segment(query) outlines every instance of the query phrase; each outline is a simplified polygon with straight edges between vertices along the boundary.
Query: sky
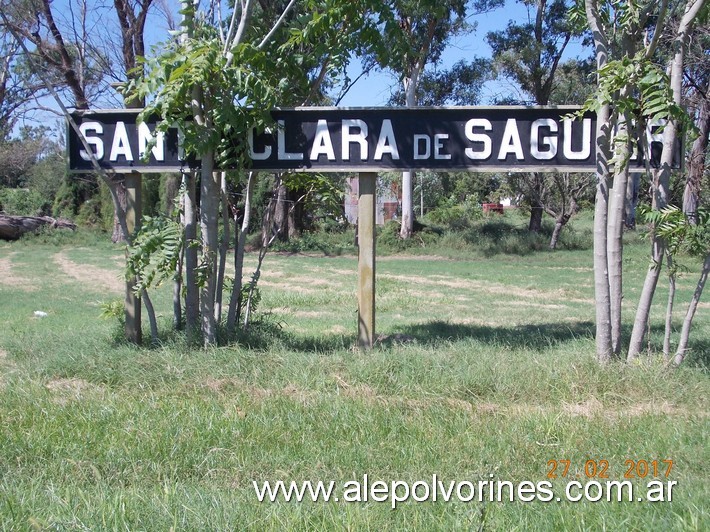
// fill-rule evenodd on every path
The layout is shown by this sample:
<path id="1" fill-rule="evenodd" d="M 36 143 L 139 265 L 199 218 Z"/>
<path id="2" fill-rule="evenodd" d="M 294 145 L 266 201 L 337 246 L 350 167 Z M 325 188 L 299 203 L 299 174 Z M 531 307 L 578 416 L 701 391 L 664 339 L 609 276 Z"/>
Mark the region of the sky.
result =
<path id="1" fill-rule="evenodd" d="M 455 38 L 442 56 L 440 67 L 445 68 L 450 66 L 461 59 L 472 59 L 477 56 L 490 58 L 491 50 L 485 39 L 486 33 L 504 29 L 510 20 L 523 21 L 528 19 L 527 7 L 513 0 L 507 0 L 504 8 L 471 17 L 468 22 L 477 26 L 475 31 Z M 368 74 L 359 80 L 340 102 L 341 107 L 374 107 L 386 105 L 394 88 L 399 84 L 397 79 L 392 73 L 379 71 Z M 168 38 L 168 25 L 165 15 L 154 12 L 147 25 L 147 48 Z M 115 15 L 112 11 L 112 2 L 104 2 L 103 8 L 94 12 L 91 17 L 91 31 L 119 31 L 114 21 Z M 514 85 L 504 79 L 487 83 L 483 90 L 481 104 L 492 104 L 497 95 L 516 93 Z M 57 6 L 56 17 L 70 19 L 72 11 L 69 7 L 75 0 L 55 0 Z M 175 22 L 179 22 L 178 8 L 180 0 L 163 0 L 162 5 L 172 13 Z M 351 79 L 355 79 L 361 72 L 360 62 L 354 58 L 348 72 Z M 120 105 L 121 98 L 115 95 L 98 106 L 103 107 L 114 107 Z M 46 122 L 46 114 L 41 112 L 29 115 L 31 123 Z M 581 48 L 578 44 L 570 43 L 566 58 L 572 57 L 580 53 Z M 107 24 L 106 17 L 111 17 L 111 21 Z M 48 106 L 54 107 L 53 103 L 49 101 Z M 95 5 L 101 5 L 100 1 Z"/>
<path id="2" fill-rule="evenodd" d="M 476 56 L 490 57 L 491 51 L 485 39 L 486 33 L 504 29 L 510 20 L 524 21 L 528 19 L 527 7 L 514 0 L 506 0 L 504 8 L 494 10 L 490 12 L 470 17 L 469 22 L 477 26 L 476 31 L 456 38 L 442 56 L 441 67 L 449 67 L 461 59 L 471 59 Z M 389 100 L 393 87 L 398 84 L 397 78 L 390 73 L 381 71 L 372 73 L 360 79 L 341 101 L 339 106 L 348 107 L 360 107 L 385 106 Z M 496 96 L 502 93 L 508 94 L 516 90 L 512 84 L 504 80 L 489 82 L 484 89 L 481 104 L 492 104 Z M 155 16 L 149 27 L 153 29 L 149 35 L 149 41 L 158 42 L 165 39 L 167 35 L 167 26 L 163 16 Z M 351 79 L 355 79 L 361 72 L 361 63 L 355 58 L 350 67 L 348 73 Z M 580 46 L 570 43 L 566 58 L 571 58 L 580 52 Z M 165 0 L 172 9 L 173 13 L 177 13 L 178 0 Z M 179 15 L 175 15 L 175 19 L 179 21 Z"/>

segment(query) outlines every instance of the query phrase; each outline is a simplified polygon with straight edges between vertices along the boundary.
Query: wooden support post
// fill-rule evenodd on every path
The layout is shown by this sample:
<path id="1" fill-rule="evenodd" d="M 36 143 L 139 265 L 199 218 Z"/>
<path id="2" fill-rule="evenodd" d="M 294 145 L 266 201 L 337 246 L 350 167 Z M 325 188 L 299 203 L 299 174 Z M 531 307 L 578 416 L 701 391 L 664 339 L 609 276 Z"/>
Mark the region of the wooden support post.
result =
<path id="1" fill-rule="evenodd" d="M 133 172 L 135 173 L 125 174 L 126 200 L 126 220 L 129 232 L 131 236 L 135 236 L 140 227 L 142 218 L 142 199 L 141 192 L 142 188 L 141 173 Z M 142 340 L 141 315 L 141 298 L 135 295 L 133 291 L 135 284 L 135 277 L 126 281 L 125 306 L 125 333 L 128 341 L 137 344 L 141 344 Z"/>
<path id="2" fill-rule="evenodd" d="M 376 189 L 377 173 L 359 173 L 358 226 L 358 346 L 363 349 L 371 349 L 375 341 L 375 253 Z"/>

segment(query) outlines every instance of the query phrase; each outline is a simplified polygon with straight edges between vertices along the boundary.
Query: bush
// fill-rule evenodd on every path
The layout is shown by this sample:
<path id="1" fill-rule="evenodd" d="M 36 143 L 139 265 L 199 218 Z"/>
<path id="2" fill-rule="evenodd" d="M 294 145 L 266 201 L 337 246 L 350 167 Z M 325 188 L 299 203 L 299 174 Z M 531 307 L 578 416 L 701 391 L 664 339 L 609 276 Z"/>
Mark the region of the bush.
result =
<path id="1" fill-rule="evenodd" d="M 483 218 L 483 212 L 477 198 L 469 196 L 463 203 L 458 203 L 455 197 L 451 197 L 438 207 L 429 212 L 426 216 L 427 221 L 453 231 L 468 229 L 474 221 Z"/>
<path id="2" fill-rule="evenodd" d="M 39 192 L 27 189 L 14 189 L 6 188 L 0 190 L 0 210 L 8 214 L 30 216 L 37 216 L 49 214 L 49 206 Z"/>

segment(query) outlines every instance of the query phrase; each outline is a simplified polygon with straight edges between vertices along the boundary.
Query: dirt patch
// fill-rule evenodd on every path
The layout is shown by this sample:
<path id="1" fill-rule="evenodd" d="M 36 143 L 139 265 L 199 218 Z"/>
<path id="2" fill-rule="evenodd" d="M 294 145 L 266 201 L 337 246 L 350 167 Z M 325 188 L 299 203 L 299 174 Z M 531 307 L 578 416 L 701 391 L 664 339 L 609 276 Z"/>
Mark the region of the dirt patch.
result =
<path id="1" fill-rule="evenodd" d="M 331 378 L 334 385 L 336 394 L 347 399 L 360 401 L 374 405 L 422 409 L 433 407 L 443 407 L 473 415 L 491 415 L 517 417 L 535 415 L 553 415 L 560 414 L 576 417 L 592 418 L 599 417 L 614 420 L 626 417 L 636 417 L 646 415 L 661 415 L 689 417 L 698 416 L 705 418 L 710 417 L 710 412 L 679 407 L 667 402 L 659 403 L 635 403 L 630 405 L 607 407 L 594 396 L 583 402 L 555 405 L 526 404 L 522 403 L 504 404 L 485 402 L 477 402 L 453 397 L 411 398 L 378 394 L 376 390 L 365 383 L 349 383 L 339 374 L 332 374 Z M 286 398 L 306 406 L 322 400 L 328 400 L 328 393 L 300 388 L 291 383 L 280 389 L 264 388 L 248 384 L 236 378 L 224 379 L 210 379 L 204 382 L 205 387 L 217 393 L 232 395 L 235 390 L 240 391 L 256 401 L 277 397 Z"/>
<path id="2" fill-rule="evenodd" d="M 0 284 L 18 289 L 23 291 L 30 292 L 38 290 L 38 286 L 32 282 L 32 280 L 16 273 L 16 268 L 13 267 L 12 258 L 17 253 L 13 252 L 6 257 L 0 258 Z"/>
<path id="3" fill-rule="evenodd" d="M 62 252 L 54 255 L 53 260 L 64 274 L 83 284 L 89 288 L 93 288 L 99 291 L 106 291 L 116 293 L 122 293 L 125 289 L 125 283 L 117 272 L 100 268 L 90 265 L 76 263 L 71 260 Z"/>
<path id="4" fill-rule="evenodd" d="M 78 400 L 88 395 L 102 394 L 104 390 L 103 387 L 93 384 L 83 379 L 71 378 L 57 378 L 49 381 L 45 384 L 45 388 L 53 394 L 53 401 L 61 405 L 65 405 L 72 401 Z"/>

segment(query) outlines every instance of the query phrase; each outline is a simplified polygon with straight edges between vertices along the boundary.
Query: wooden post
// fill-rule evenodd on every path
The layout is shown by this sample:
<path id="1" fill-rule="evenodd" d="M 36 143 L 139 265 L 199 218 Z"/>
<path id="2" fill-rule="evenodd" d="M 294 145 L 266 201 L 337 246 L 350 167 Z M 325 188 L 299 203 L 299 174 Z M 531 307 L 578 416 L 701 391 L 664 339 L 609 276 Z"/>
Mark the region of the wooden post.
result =
<path id="1" fill-rule="evenodd" d="M 359 173 L 358 226 L 358 346 L 362 349 L 371 349 L 375 341 L 375 240 L 376 202 L 376 187 L 377 173 Z"/>
<path id="2" fill-rule="evenodd" d="M 130 235 L 134 236 L 139 229 L 141 224 L 142 214 L 142 199 L 141 195 L 142 185 L 140 173 L 134 172 L 129 174 L 125 174 L 126 200 L 126 217 L 127 227 Z M 142 340 L 141 315 L 141 298 L 135 295 L 133 291 L 135 284 L 135 277 L 126 281 L 125 306 L 125 333 L 128 341 L 137 344 L 141 344 Z"/>

